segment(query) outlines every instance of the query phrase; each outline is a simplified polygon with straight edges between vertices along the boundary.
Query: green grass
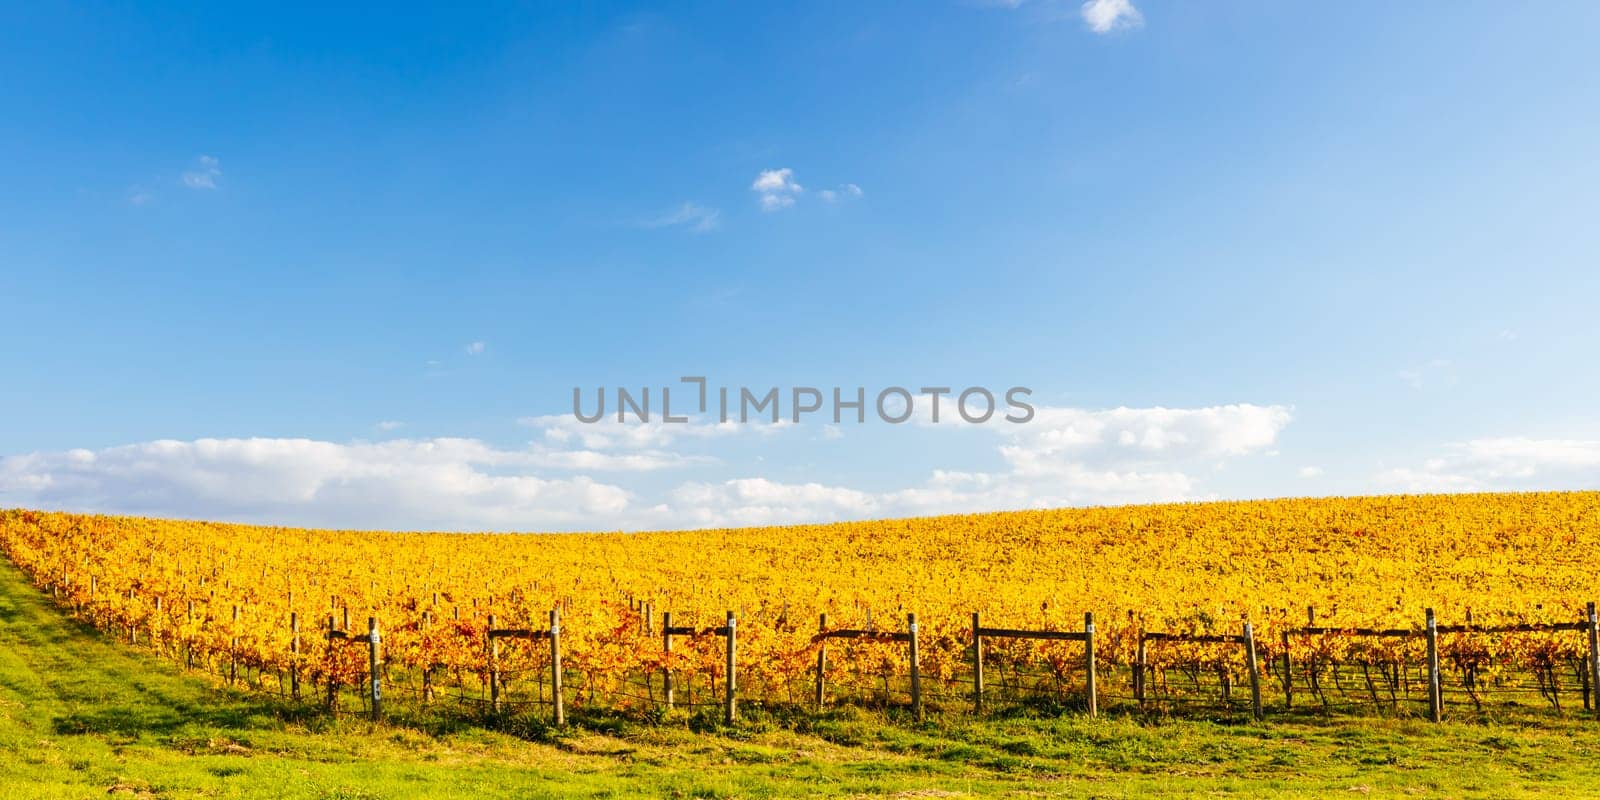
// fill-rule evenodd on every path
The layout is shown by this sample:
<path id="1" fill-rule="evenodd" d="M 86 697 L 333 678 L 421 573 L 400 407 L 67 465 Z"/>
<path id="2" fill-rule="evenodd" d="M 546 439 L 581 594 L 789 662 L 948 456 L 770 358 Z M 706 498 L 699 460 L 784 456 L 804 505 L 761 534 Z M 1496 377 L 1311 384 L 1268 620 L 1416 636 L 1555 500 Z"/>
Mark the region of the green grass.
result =
<path id="1" fill-rule="evenodd" d="M 1075 715 L 978 719 L 954 713 L 920 724 L 848 707 L 825 715 L 756 716 L 733 729 L 681 718 L 657 725 L 618 717 L 582 719 L 566 732 L 527 727 L 522 738 L 440 719 L 390 727 L 328 717 L 266 697 L 234 693 L 139 650 L 113 643 L 58 612 L 9 565 L 0 561 L 0 798 L 207 797 L 371 798 L 450 797 L 704 797 L 879 796 L 1151 797 L 1237 795 L 1248 797 L 1411 796 L 1496 798 L 1600 795 L 1600 722 L 1547 717 L 1527 724 L 1351 718 L 1268 722 L 1144 721 L 1124 716 L 1093 720 Z"/>

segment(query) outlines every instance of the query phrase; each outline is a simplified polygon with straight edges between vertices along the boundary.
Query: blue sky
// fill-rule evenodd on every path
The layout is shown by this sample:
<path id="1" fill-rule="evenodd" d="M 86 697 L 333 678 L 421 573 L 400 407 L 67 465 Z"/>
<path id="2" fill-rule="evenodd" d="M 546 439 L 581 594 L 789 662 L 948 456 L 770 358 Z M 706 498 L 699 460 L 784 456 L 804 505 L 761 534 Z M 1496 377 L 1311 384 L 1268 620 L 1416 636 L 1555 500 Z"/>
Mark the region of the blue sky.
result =
<path id="1" fill-rule="evenodd" d="M 355 527 L 626 528 L 816 520 L 1060 504 L 1439 490 L 1594 487 L 1600 480 L 1596 188 L 1600 183 L 1600 7 L 1587 3 L 1100 3 L 489 5 L 472 8 L 9 4 L 0 13 L 0 236 L 0 504 Z M 1027 427 L 821 425 L 592 433 L 570 426 L 571 387 L 668 385 L 686 374 L 729 386 L 1030 386 L 1043 414 Z"/>

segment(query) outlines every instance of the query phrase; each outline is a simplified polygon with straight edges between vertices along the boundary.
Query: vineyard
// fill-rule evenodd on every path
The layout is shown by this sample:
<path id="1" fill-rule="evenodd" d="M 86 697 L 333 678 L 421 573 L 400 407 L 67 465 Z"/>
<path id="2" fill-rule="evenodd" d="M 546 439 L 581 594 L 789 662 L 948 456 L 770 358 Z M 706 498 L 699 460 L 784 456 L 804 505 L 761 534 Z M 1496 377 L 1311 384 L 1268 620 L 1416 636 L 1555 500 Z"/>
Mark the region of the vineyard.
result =
<path id="1" fill-rule="evenodd" d="M 1172 714 L 1236 710 L 1433 715 L 1510 708 L 1557 714 L 1591 707 L 1597 652 L 1590 600 L 1600 595 L 1594 556 L 1600 546 L 1600 493 L 1536 493 L 1237 502 L 1037 511 L 807 526 L 678 532 L 517 535 L 321 531 L 13 510 L 0 512 L 0 543 L 8 557 L 66 608 L 109 633 L 239 685 L 377 714 L 380 702 L 460 708 L 468 715 L 515 714 L 554 718 L 584 708 L 647 716 L 671 707 L 733 717 L 737 707 L 811 707 L 842 703 L 956 711 L 1032 702 L 1088 711 L 1118 706 Z"/>

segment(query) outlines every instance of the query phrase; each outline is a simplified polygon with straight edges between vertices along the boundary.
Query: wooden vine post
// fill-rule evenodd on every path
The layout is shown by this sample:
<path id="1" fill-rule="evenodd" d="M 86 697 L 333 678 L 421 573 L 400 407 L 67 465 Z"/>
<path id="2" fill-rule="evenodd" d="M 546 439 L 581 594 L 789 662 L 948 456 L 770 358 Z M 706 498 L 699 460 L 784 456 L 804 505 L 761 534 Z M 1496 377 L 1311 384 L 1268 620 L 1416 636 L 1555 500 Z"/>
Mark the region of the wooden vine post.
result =
<path id="1" fill-rule="evenodd" d="M 1438 722 L 1445 712 L 1445 701 L 1438 677 L 1438 623 L 1434 618 L 1434 610 L 1428 608 L 1426 621 L 1427 627 L 1427 718 L 1433 722 Z"/>
<path id="2" fill-rule="evenodd" d="M 1246 620 L 1243 624 L 1242 636 L 1246 657 L 1246 664 L 1249 675 L 1251 694 L 1253 718 L 1258 721 L 1263 720 L 1263 708 L 1255 638 L 1252 623 Z"/>
<path id="3" fill-rule="evenodd" d="M 496 616 L 492 614 L 487 617 L 486 644 L 490 690 L 491 710 L 492 714 L 500 714 L 502 707 L 500 696 L 501 686 L 499 667 L 500 643 L 498 638 L 493 634 L 496 627 Z"/>
<path id="4" fill-rule="evenodd" d="M 552 700 L 553 706 L 553 720 L 555 725 L 562 727 L 565 723 L 564 700 L 563 696 L 561 651 L 560 644 L 560 607 L 555 607 L 549 611 L 549 636 L 550 640 Z"/>
<path id="5" fill-rule="evenodd" d="M 1281 635 L 1284 702 L 1286 709 L 1292 707 L 1292 694 L 1293 690 L 1291 672 L 1290 635 L 1286 626 Z"/>
<path id="6" fill-rule="evenodd" d="M 1588 602 L 1587 607 L 1586 624 L 1589 648 L 1589 679 L 1591 702 L 1591 710 L 1600 718 L 1600 620 L 1597 620 L 1596 602 Z"/>
<path id="7" fill-rule="evenodd" d="M 1142 710 L 1145 706 L 1148 676 L 1147 649 L 1144 629 L 1141 624 L 1136 651 L 1135 662 L 1133 666 L 1133 689 L 1136 702 Z"/>
<path id="8" fill-rule="evenodd" d="M 434 699 L 434 690 L 432 682 L 432 675 L 435 664 L 431 662 L 423 665 L 422 676 L 422 700 L 424 704 L 430 704 Z M 425 638 L 430 629 L 432 621 L 432 609 L 422 611 L 420 630 Z M 435 592 L 433 605 L 437 607 L 437 594 Z"/>
<path id="9" fill-rule="evenodd" d="M 1085 612 L 1084 640 L 1085 644 L 1087 710 L 1092 718 L 1098 715 L 1095 646 L 1095 629 L 1093 612 Z"/>
<path id="10" fill-rule="evenodd" d="M 922 721 L 924 717 L 920 676 L 919 649 L 919 634 L 916 613 L 907 613 L 907 624 L 909 639 L 909 661 L 913 716 L 918 721 Z"/>
<path id="11" fill-rule="evenodd" d="M 819 638 L 815 679 L 815 707 L 820 711 L 825 707 L 825 674 L 827 662 L 827 638 Z M 819 616 L 819 637 L 827 633 L 827 614 L 822 612 Z"/>
<path id="12" fill-rule="evenodd" d="M 291 645 L 290 678 L 291 699 L 298 701 L 300 697 L 300 655 L 301 649 L 300 626 L 297 612 L 291 612 L 290 617 Z"/>
<path id="13" fill-rule="evenodd" d="M 972 616 L 973 668 L 973 703 L 974 713 L 982 713 L 982 707 L 984 688 L 983 659 L 983 638 L 981 634 L 981 622 L 980 613 L 975 611 Z"/>
<path id="14" fill-rule="evenodd" d="M 186 622 L 192 624 L 186 628 L 184 636 L 185 644 L 185 665 L 186 669 L 193 669 L 194 663 L 193 657 L 194 635 L 191 629 L 194 616 L 194 602 L 192 599 L 187 601 L 186 606 Z"/>
<path id="15" fill-rule="evenodd" d="M 736 672 L 736 655 L 737 651 L 736 638 L 736 618 L 732 610 L 726 612 L 726 679 L 724 721 L 725 725 L 732 725 L 737 717 L 737 708 L 736 693 L 737 689 Z"/>
<path id="16" fill-rule="evenodd" d="M 662 613 L 663 661 L 663 691 L 665 708 L 670 711 L 673 707 L 675 699 L 671 659 L 673 634 L 671 630 L 672 626 L 672 615 L 670 610 Z"/>
<path id="17" fill-rule="evenodd" d="M 381 702 L 381 674 L 378 668 L 381 662 L 380 641 L 380 631 L 376 617 L 369 617 L 368 646 L 369 666 L 370 702 L 371 719 L 376 722 L 382 719 Z"/>
<path id="18" fill-rule="evenodd" d="M 327 656 L 329 668 L 327 672 L 327 707 L 333 715 L 338 716 L 338 681 L 335 671 L 333 643 L 339 632 L 336 626 L 336 617 L 330 613 L 327 624 L 327 639 L 328 643 Z"/>

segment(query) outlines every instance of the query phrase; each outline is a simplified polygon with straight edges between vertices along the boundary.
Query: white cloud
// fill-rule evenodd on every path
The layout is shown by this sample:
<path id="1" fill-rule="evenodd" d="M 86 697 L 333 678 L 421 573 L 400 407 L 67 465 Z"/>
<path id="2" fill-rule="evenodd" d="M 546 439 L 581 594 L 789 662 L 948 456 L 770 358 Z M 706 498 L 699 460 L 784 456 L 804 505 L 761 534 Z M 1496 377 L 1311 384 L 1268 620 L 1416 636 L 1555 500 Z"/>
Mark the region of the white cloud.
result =
<path id="1" fill-rule="evenodd" d="M 837 202 L 842 199 L 862 197 L 864 192 L 857 184 L 847 183 L 839 186 L 837 190 L 833 189 L 826 189 L 818 191 L 818 196 L 825 201 L 831 203 Z"/>
<path id="2" fill-rule="evenodd" d="M 720 226 L 720 211 L 686 202 L 675 209 L 659 216 L 643 221 L 642 226 L 648 228 L 682 227 L 696 233 L 703 233 L 715 230 Z"/>
<path id="3" fill-rule="evenodd" d="M 213 190 L 217 188 L 216 180 L 221 177 L 222 173 L 218 159 L 208 155 L 202 155 L 198 157 L 196 167 L 182 174 L 181 179 L 185 186 L 194 189 L 200 189 Z"/>
<path id="4" fill-rule="evenodd" d="M 639 422 L 630 416 L 627 423 L 618 422 L 613 409 L 607 409 L 613 412 L 592 423 L 585 423 L 570 415 L 544 415 L 521 418 L 519 423 L 538 429 L 546 442 L 560 446 L 577 443 L 584 447 L 598 450 L 663 448 L 683 439 L 700 440 L 727 437 L 738 435 L 767 436 L 794 426 L 785 421 L 742 424 L 734 421 L 716 422 L 696 416 L 689 417 L 687 422 L 666 423 L 658 414 L 648 423 Z M 685 406 L 693 406 L 691 395 L 678 395 Z M 674 415 L 682 413 L 678 401 L 674 401 Z M 653 410 L 659 412 L 659 404 Z"/>
<path id="5" fill-rule="evenodd" d="M 1269 448 L 1293 416 L 1287 407 L 1239 404 L 1192 409 L 1148 408 L 1120 408 L 1105 410 L 1040 407 L 1032 423 L 1005 427 L 1012 442 L 1000 450 L 1018 472 L 1041 472 L 1048 465 L 1085 457 L 1111 455 L 1122 461 L 1159 457 L 1166 460 L 1211 458 L 1240 455 Z"/>
<path id="6" fill-rule="evenodd" d="M 406 424 L 400 421 L 388 420 L 377 422 L 376 426 L 379 430 L 387 432 L 396 430 L 402 427 Z"/>
<path id="7" fill-rule="evenodd" d="M 1573 439 L 1536 439 L 1524 437 L 1479 438 L 1448 446 L 1442 455 L 1428 459 L 1419 466 L 1390 468 L 1379 472 L 1375 480 L 1383 489 L 1415 492 L 1475 490 L 1495 490 L 1589 488 L 1600 486 L 1600 441 Z"/>
<path id="8" fill-rule="evenodd" d="M 705 525 L 770 524 L 1082 505 L 1208 499 L 1188 470 L 1213 467 L 1218 460 L 1262 452 L 1272 446 L 1292 415 L 1287 407 L 1241 404 L 1192 409 L 1159 408 L 1094 410 L 1039 407 L 1034 422 L 1018 425 L 999 423 L 980 428 L 1002 437 L 998 450 L 1009 469 L 1000 473 L 936 470 L 920 486 L 874 493 L 821 484 L 781 484 L 758 477 L 720 484 L 691 484 L 651 510 L 657 518 L 679 526 L 685 521 Z"/>
<path id="9" fill-rule="evenodd" d="M 1316 478 L 1323 475 L 1324 471 L 1321 467 L 1315 466 L 1303 466 L 1298 471 L 1298 475 L 1303 478 Z"/>
<path id="10" fill-rule="evenodd" d="M 1143 16 L 1130 0 L 1088 0 L 1081 5 L 1082 18 L 1091 30 L 1098 34 L 1107 34 L 1115 31 L 1141 27 L 1143 23 Z"/>
<path id="11" fill-rule="evenodd" d="M 1469 476 L 1448 474 L 1426 469 L 1394 468 L 1380 472 L 1376 480 L 1383 491 L 1397 491 L 1409 493 L 1433 493 L 1471 491 L 1483 488 Z"/>
<path id="12" fill-rule="evenodd" d="M 632 501 L 629 491 L 582 476 L 554 479 L 504 471 L 540 461 L 538 453 L 500 450 L 470 439 L 398 440 L 380 443 L 340 444 L 313 440 L 256 438 L 153 442 L 105 449 L 33 454 L 0 458 L 0 497 L 30 505 L 97 511 L 283 524 L 406 529 L 539 529 L 584 526 L 625 515 Z"/>
<path id="13" fill-rule="evenodd" d="M 644 472 L 686 467 L 691 465 L 715 463 L 715 459 L 704 456 L 690 456 L 654 448 L 620 453 L 584 449 L 572 450 L 534 445 L 529 452 L 529 463 L 546 468 L 575 472 L 596 471 L 611 471 Z"/>
<path id="14" fill-rule="evenodd" d="M 759 475 L 702 475 L 691 472 L 722 464 L 720 457 L 677 451 L 678 447 L 728 447 L 735 438 L 774 436 L 806 425 L 721 423 L 696 417 L 685 423 L 581 422 L 570 415 L 532 416 L 522 421 L 536 430 L 535 442 L 524 448 L 498 448 L 470 438 L 338 443 L 301 439 L 211 439 L 151 442 L 112 448 L 0 457 L 0 503 L 84 510 L 285 524 L 412 529 L 602 529 L 772 524 L 1093 504 L 1208 499 L 1201 477 L 1230 459 L 1269 452 L 1292 415 L 1286 407 L 1242 404 L 1189 409 L 1125 408 L 1098 410 L 1038 407 L 1033 423 L 900 427 L 903 436 L 943 436 L 942 430 L 963 430 L 991 439 L 1000 466 L 992 471 L 935 470 L 892 489 L 875 490 L 818 482 L 783 482 Z M 1600 446 L 1519 447 L 1503 444 L 1478 448 L 1513 470 L 1532 448 L 1542 463 L 1600 464 Z M 816 424 L 815 436 L 790 439 L 794 446 L 837 438 L 838 426 Z M 744 467 L 758 469 L 777 444 L 764 442 Z M 629 477 L 624 481 L 594 479 L 598 473 Z"/>
<path id="15" fill-rule="evenodd" d="M 463 348 L 468 355 L 479 355 L 485 352 L 486 348 L 486 343 L 482 341 L 475 341 L 468 344 Z"/>
<path id="16" fill-rule="evenodd" d="M 758 193 L 763 211 L 774 211 L 793 206 L 796 197 L 804 191 L 803 187 L 794 180 L 794 174 L 791 168 L 764 169 L 751 184 L 751 190 Z"/>
<path id="17" fill-rule="evenodd" d="M 751 189 L 760 192 L 782 192 L 787 191 L 796 192 L 801 191 L 801 187 L 793 181 L 793 170 L 789 168 L 763 170 L 758 176 L 752 185 Z"/>
<path id="18" fill-rule="evenodd" d="M 821 522 L 871 517 L 878 513 L 882 503 L 870 493 L 815 483 L 783 484 L 760 478 L 746 478 L 726 481 L 718 484 L 684 483 L 670 494 L 671 508 L 677 510 L 672 515 L 679 525 L 706 526 L 770 525 L 806 521 Z"/>

